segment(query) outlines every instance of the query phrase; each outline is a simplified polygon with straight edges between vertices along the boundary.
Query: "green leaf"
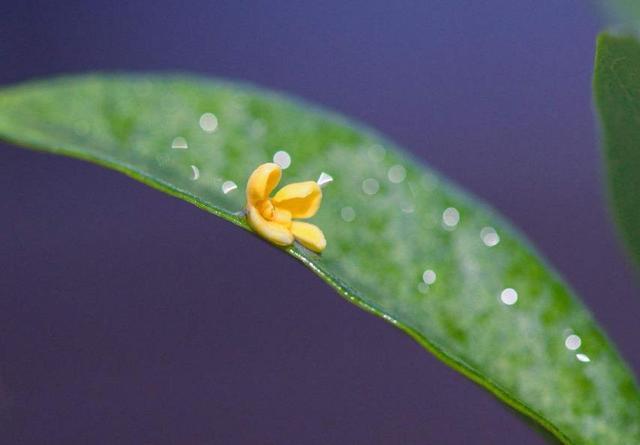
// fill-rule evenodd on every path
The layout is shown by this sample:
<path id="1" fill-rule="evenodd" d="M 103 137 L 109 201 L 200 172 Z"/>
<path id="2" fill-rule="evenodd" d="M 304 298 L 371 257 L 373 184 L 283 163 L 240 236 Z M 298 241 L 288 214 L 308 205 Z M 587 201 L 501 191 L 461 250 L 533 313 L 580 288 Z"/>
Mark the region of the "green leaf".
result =
<path id="1" fill-rule="evenodd" d="M 515 408 L 540 423 L 566 444 L 640 444 L 640 395 L 631 372 L 565 283 L 502 218 L 373 132 L 336 115 L 275 94 L 242 85 L 183 76 L 110 76 L 94 75 L 31 83 L 0 91 L 0 136 L 19 145 L 88 160 L 117 170 L 189 202 L 247 229 L 242 213 L 245 182 L 252 170 L 282 149 L 289 153 L 293 163 L 284 173 L 283 183 L 315 179 L 324 171 L 335 179 L 324 190 L 323 205 L 312 221 L 324 230 L 329 246 L 320 257 L 298 245 L 283 250 L 304 263 L 347 300 L 401 328 L 432 353 Z M 198 125 L 204 113 L 214 113 L 218 126 L 211 134 Z M 223 193 L 225 181 L 234 181 L 238 189 Z M 583 342 L 576 351 L 568 348 L 577 337 Z M 204 117 L 202 124 L 210 130 L 215 121 Z M 200 174 L 195 180 L 193 165 Z"/>
<path id="2" fill-rule="evenodd" d="M 594 94 L 603 134 L 603 151 L 606 167 L 610 200 L 613 213 L 621 233 L 631 253 L 640 264 L 640 175 L 640 42 L 633 36 L 616 36 L 604 33 L 598 37 L 594 83 Z"/>
<path id="3" fill-rule="evenodd" d="M 599 0 L 612 21 L 617 24 L 622 24 L 631 26 L 637 29 L 640 25 L 640 2 L 637 0 Z"/>

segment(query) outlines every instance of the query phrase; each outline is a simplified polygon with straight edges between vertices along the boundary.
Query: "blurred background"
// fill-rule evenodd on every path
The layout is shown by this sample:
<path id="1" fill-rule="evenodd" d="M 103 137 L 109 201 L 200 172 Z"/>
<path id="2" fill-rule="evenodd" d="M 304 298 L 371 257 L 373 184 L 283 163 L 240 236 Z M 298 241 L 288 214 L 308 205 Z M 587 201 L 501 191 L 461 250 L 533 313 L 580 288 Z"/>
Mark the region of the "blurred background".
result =
<path id="1" fill-rule="evenodd" d="M 112 171 L 76 161 L 0 145 L 0 443 L 13 444 L 371 444 L 543 444 L 543 437 L 483 390 L 436 360 L 402 332 L 349 304 L 293 260 L 217 218 Z M 538 0 L 322 1 L 78 1 L 52 2 L 25 0 L 0 4 L 0 85 L 62 73 L 102 70 L 177 70 L 240 79 L 300 96 L 347 114 L 375 127 L 512 219 L 581 295 L 638 375 L 640 360 L 637 343 L 640 302 L 636 276 L 622 254 L 607 215 L 590 86 L 596 33 L 603 25 L 596 8 L 581 0 L 542 2 Z"/>

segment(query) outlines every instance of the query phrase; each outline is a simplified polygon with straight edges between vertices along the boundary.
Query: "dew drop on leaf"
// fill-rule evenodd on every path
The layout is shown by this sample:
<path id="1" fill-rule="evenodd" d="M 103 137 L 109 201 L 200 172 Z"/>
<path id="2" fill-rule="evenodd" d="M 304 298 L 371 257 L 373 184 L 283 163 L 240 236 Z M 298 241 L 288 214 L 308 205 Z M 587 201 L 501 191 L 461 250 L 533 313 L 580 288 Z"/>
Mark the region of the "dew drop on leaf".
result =
<path id="1" fill-rule="evenodd" d="M 397 164 L 389 168 L 387 175 L 390 182 L 397 184 L 403 182 L 406 177 L 406 169 L 401 165 Z"/>
<path id="2" fill-rule="evenodd" d="M 197 166 L 193 165 L 191 165 L 192 173 L 192 175 L 191 179 L 195 181 L 199 179 L 200 175 L 200 172 Z"/>
<path id="3" fill-rule="evenodd" d="M 518 300 L 518 294 L 514 289 L 510 288 L 505 288 L 501 293 L 500 298 L 503 303 L 507 305 L 514 305 Z"/>
<path id="4" fill-rule="evenodd" d="M 591 361 L 591 359 L 586 355 L 581 353 L 577 353 L 579 354 L 576 354 L 576 358 L 580 361 L 584 363 L 587 363 Z"/>
<path id="5" fill-rule="evenodd" d="M 280 150 L 275 153 L 273 157 L 273 162 L 279 165 L 283 170 L 288 168 L 291 164 L 291 158 L 288 152 L 284 151 L 285 150 Z"/>
<path id="6" fill-rule="evenodd" d="M 401 207 L 402 212 L 409 214 L 409 213 L 413 213 L 415 210 L 415 206 L 413 203 L 409 202 L 405 202 Z"/>
<path id="7" fill-rule="evenodd" d="M 370 146 L 367 152 L 368 155 L 371 160 L 375 162 L 381 162 L 384 158 L 386 154 L 386 149 L 382 146 L 377 144 Z"/>
<path id="8" fill-rule="evenodd" d="M 362 189 L 364 193 L 368 195 L 372 195 L 376 194 L 379 190 L 379 184 L 377 180 L 373 178 L 366 178 L 362 183 Z"/>
<path id="9" fill-rule="evenodd" d="M 333 181 L 333 177 L 328 174 L 324 172 L 321 172 L 321 173 L 317 181 L 316 180 L 317 184 L 321 187 L 325 186 Z"/>
<path id="10" fill-rule="evenodd" d="M 460 218 L 459 212 L 456 208 L 450 207 L 443 212 L 442 218 L 444 226 L 448 228 L 454 228 L 458 225 Z"/>
<path id="11" fill-rule="evenodd" d="M 346 222 L 351 222 L 355 220 L 356 216 L 355 210 L 351 207 L 342 207 L 340 214 L 341 214 L 341 218 Z"/>
<path id="12" fill-rule="evenodd" d="M 433 270 L 429 269 L 426 269 L 428 270 L 425 270 L 422 276 L 423 280 L 427 285 L 435 283 L 437 276 L 436 278 L 436 274 Z"/>
<path id="13" fill-rule="evenodd" d="M 487 247 L 491 247 L 495 246 L 500 242 L 500 238 L 496 231 L 493 227 L 483 227 L 480 233 L 480 237 L 482 241 Z"/>
<path id="14" fill-rule="evenodd" d="M 224 194 L 227 194 L 237 189 L 237 186 L 235 182 L 228 180 L 229 181 L 225 181 L 222 185 L 222 190 Z"/>
<path id="15" fill-rule="evenodd" d="M 187 140 L 183 137 L 179 136 L 175 138 L 174 138 L 172 142 L 171 148 L 174 149 L 188 149 L 188 145 Z"/>
<path id="16" fill-rule="evenodd" d="M 582 343 L 581 339 L 578 335 L 572 334 L 565 339 L 565 347 L 570 350 L 575 350 L 579 349 Z"/>
<path id="17" fill-rule="evenodd" d="M 218 118 L 212 113 L 208 112 L 203 114 L 202 114 L 199 120 L 199 124 L 202 130 L 208 133 L 212 133 L 215 132 L 218 126 Z"/>

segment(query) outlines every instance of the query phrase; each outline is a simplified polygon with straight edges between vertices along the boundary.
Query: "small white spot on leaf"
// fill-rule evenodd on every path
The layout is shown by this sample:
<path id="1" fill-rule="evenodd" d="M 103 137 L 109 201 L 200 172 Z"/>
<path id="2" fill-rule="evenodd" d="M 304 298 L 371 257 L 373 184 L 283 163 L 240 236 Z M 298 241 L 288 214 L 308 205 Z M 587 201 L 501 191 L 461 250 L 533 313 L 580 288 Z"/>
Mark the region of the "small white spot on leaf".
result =
<path id="1" fill-rule="evenodd" d="M 351 207 L 342 207 L 340 214 L 341 214 L 341 218 L 346 222 L 350 222 L 354 221 L 356 217 L 356 213 L 354 209 Z"/>
<path id="2" fill-rule="evenodd" d="M 327 185 L 333 181 L 333 177 L 328 174 L 322 171 L 317 181 L 318 185 L 321 187 L 323 187 Z"/>
<path id="3" fill-rule="evenodd" d="M 191 165 L 192 173 L 192 175 L 191 179 L 195 181 L 199 179 L 200 175 L 200 172 L 197 166 L 193 165 Z"/>
<path id="4" fill-rule="evenodd" d="M 188 149 L 188 145 L 187 140 L 183 137 L 179 136 L 175 138 L 174 138 L 172 142 L 171 148 L 174 149 Z"/>
<path id="5" fill-rule="evenodd" d="M 445 227 L 451 229 L 455 228 L 458 224 L 460 220 L 460 215 L 457 209 L 452 207 L 448 207 L 450 208 L 445 209 L 442 216 L 442 220 Z"/>
<path id="6" fill-rule="evenodd" d="M 389 168 L 387 175 L 390 182 L 397 184 L 403 182 L 406 177 L 406 169 L 401 165 L 397 164 Z"/>
<path id="7" fill-rule="evenodd" d="M 237 186 L 235 182 L 228 180 L 229 181 L 225 181 L 222 185 L 222 190 L 224 194 L 227 194 L 237 189 Z"/>
<path id="8" fill-rule="evenodd" d="M 291 158 L 288 152 L 284 151 L 285 150 L 280 150 L 275 153 L 273 157 L 273 162 L 279 165 L 283 170 L 288 168 L 291 164 Z"/>
<path id="9" fill-rule="evenodd" d="M 372 195 L 376 194 L 379 190 L 379 183 L 376 179 L 372 178 L 366 178 L 362 183 L 362 189 L 364 193 L 368 195 Z"/>
<path id="10" fill-rule="evenodd" d="M 218 120 L 216 116 L 212 113 L 207 112 L 202 115 L 199 120 L 199 124 L 202 130 L 208 133 L 212 133 L 215 132 L 218 126 Z"/>
<path id="11" fill-rule="evenodd" d="M 518 294 L 514 289 L 510 288 L 506 288 L 501 292 L 500 297 L 501 300 L 504 304 L 509 305 L 514 305 L 518 300 Z"/>

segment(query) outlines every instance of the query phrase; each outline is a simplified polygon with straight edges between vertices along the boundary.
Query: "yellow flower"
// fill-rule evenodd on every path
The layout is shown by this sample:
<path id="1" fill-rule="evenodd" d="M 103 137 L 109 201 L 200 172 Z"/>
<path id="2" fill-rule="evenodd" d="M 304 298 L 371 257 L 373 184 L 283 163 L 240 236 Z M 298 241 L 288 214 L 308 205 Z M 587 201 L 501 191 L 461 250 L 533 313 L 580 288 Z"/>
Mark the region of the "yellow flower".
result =
<path id="1" fill-rule="evenodd" d="M 310 181 L 290 184 L 280 189 L 273 197 L 268 196 L 280 181 L 282 173 L 281 169 L 276 163 L 266 163 L 259 166 L 249 177 L 246 190 L 247 202 L 246 214 L 249 225 L 258 234 L 273 243 L 282 246 L 289 246 L 296 240 L 307 248 L 319 253 L 325 249 L 326 241 L 323 233 L 317 226 L 304 222 L 294 221 L 293 218 L 305 219 L 314 216 L 320 206 L 322 198 L 322 190 L 316 182 Z"/>

